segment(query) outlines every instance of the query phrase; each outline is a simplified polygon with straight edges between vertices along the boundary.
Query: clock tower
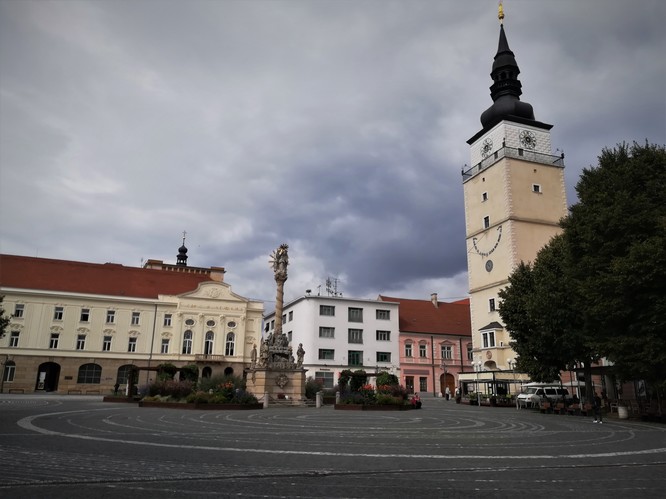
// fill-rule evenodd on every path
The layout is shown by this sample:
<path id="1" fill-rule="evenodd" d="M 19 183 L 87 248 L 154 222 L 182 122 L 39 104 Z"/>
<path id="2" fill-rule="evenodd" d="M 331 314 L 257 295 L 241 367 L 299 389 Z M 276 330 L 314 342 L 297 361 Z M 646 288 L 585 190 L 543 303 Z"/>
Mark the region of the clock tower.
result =
<path id="1" fill-rule="evenodd" d="M 551 125 L 535 120 L 532 105 L 520 100 L 522 85 L 518 78 L 520 72 L 513 53 L 509 47 L 503 24 L 504 14 L 500 3 L 500 22 L 499 43 L 490 74 L 493 82 L 490 88 L 493 103 L 481 116 L 482 129 L 467 141 L 471 148 L 471 168 L 462 171 L 466 222 L 466 236 L 474 358 L 475 368 L 488 370 L 509 370 L 516 356 L 509 346 L 510 336 L 504 328 L 498 312 L 498 292 L 507 285 L 509 276 L 521 261 L 530 262 L 534 260 L 538 251 L 555 235 L 560 232 L 559 221 L 567 212 L 564 172 L 564 155 L 556 156 L 552 154 L 550 135 Z"/>

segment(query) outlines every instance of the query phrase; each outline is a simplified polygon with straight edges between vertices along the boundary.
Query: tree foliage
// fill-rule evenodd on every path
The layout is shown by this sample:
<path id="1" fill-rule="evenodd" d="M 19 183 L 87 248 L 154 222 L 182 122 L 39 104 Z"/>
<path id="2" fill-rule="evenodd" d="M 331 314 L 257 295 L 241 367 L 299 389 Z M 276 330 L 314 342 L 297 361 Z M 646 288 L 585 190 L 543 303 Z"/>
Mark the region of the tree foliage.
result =
<path id="1" fill-rule="evenodd" d="M 552 381 L 558 373 L 582 362 L 589 368 L 590 362 L 604 356 L 613 362 L 621 378 L 660 381 L 666 377 L 666 299 L 666 205 L 662 202 L 666 188 L 666 152 L 663 146 L 634 144 L 603 150 L 597 167 L 584 170 L 577 186 L 579 201 L 562 222 L 563 233 L 555 237 L 538 254 L 533 264 L 521 263 L 509 277 L 509 287 L 500 292 L 500 314 L 512 337 L 512 345 L 518 356 L 517 367 L 538 381 Z"/>
<path id="2" fill-rule="evenodd" d="M 3 338 L 6 333 L 7 328 L 10 322 L 11 316 L 5 316 L 5 312 L 4 308 L 2 304 L 4 300 L 4 295 L 0 295 L 0 338 Z"/>

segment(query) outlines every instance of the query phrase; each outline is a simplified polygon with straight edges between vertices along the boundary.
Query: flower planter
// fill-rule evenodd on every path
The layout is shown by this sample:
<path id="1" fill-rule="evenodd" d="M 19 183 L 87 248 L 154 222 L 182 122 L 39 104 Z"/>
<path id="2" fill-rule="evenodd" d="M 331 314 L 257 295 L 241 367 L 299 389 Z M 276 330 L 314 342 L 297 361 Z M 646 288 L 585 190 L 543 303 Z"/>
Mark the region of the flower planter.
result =
<path id="1" fill-rule="evenodd" d="M 156 401 L 139 401 L 139 407 L 152 408 L 186 409 L 191 410 L 252 410 L 263 409 L 263 405 L 259 403 L 255 404 L 219 404 L 197 403 L 160 402 Z"/>
<path id="2" fill-rule="evenodd" d="M 334 410 L 360 411 L 398 411 L 411 410 L 414 408 L 410 405 L 397 405 L 393 404 L 385 405 L 373 405 L 351 404 L 334 404 Z"/>

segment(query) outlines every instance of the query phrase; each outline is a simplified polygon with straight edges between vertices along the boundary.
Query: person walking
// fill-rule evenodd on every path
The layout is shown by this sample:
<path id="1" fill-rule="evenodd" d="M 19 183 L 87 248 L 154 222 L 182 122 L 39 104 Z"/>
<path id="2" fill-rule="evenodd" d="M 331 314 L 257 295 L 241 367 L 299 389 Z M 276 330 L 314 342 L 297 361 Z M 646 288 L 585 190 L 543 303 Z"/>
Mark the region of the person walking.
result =
<path id="1" fill-rule="evenodd" d="M 593 423 L 598 423 L 602 424 L 603 423 L 601 410 L 601 398 L 596 394 L 598 393 L 594 392 L 593 399 L 593 405 L 594 419 Z"/>
<path id="2" fill-rule="evenodd" d="M 451 396 L 450 388 L 447 386 L 445 390 L 445 394 L 447 402 L 449 399 L 450 401 L 450 394 Z"/>

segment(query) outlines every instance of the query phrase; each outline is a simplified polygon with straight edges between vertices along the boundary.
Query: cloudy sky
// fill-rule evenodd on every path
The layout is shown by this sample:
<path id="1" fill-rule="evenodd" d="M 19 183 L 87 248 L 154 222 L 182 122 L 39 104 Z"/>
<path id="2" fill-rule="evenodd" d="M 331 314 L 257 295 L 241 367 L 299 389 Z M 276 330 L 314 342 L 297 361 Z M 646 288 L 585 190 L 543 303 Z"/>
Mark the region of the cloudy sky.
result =
<path id="1" fill-rule="evenodd" d="M 274 305 L 275 285 L 268 261 L 271 251 L 284 241 L 291 246 L 287 300 L 324 285 L 327 277 L 338 278 L 338 290 L 348 297 L 373 298 L 380 293 L 427 300 L 433 291 L 446 301 L 467 296 L 461 167 L 470 162 L 467 140 L 480 130 L 480 114 L 491 104 L 489 75 L 499 36 L 496 0 L 208 0 L 61 1 L 0 0 L 0 253 L 138 266 L 148 257 L 174 263 L 185 230 L 191 266 L 225 266 L 233 292 Z M 566 179 L 569 203 L 575 202 L 574 187 L 582 168 L 594 164 L 602 148 L 624 141 L 666 142 L 666 3 L 661 0 L 505 0 L 505 30 L 521 70 L 524 100 L 533 105 L 537 120 L 553 124 L 552 143 L 566 153 Z"/>

